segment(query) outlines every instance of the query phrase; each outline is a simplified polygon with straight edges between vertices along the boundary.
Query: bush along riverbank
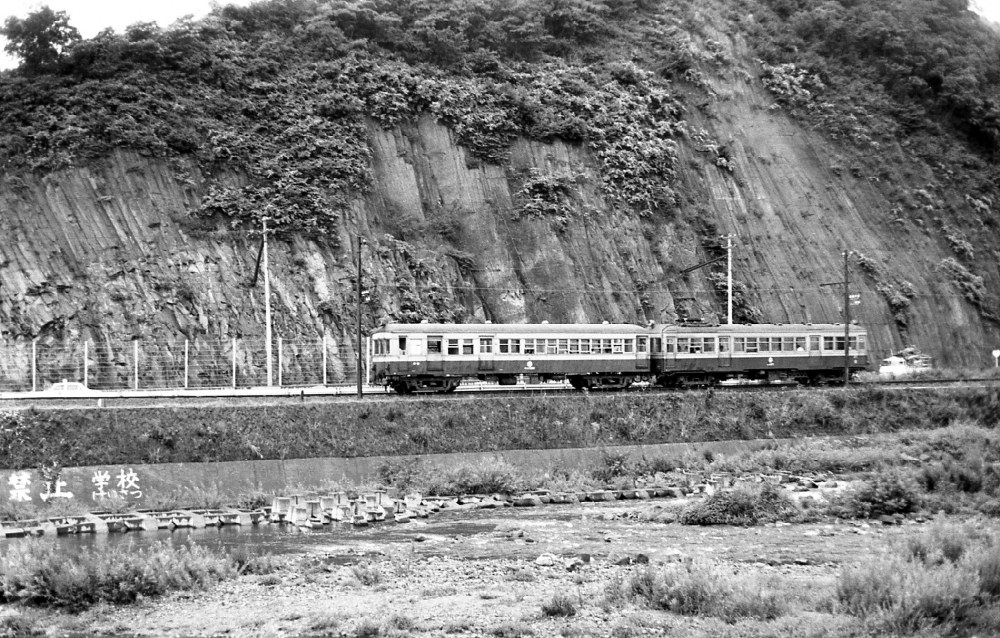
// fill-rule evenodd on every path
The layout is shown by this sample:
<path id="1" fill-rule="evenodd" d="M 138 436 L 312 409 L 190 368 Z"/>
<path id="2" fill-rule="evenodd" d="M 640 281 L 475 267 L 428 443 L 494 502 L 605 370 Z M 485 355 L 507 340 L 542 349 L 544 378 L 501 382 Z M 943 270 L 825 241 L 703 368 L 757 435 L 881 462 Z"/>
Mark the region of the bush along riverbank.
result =
<path id="1" fill-rule="evenodd" d="M 355 402 L 249 407 L 33 410 L 0 413 L 0 469 L 19 469 L 58 465 L 62 467 L 126 463 L 200 462 L 329 457 L 350 457 L 577 447 L 877 433 L 934 428 L 960 422 L 993 427 L 1000 419 L 1000 388 L 920 390 L 892 390 L 861 388 L 826 392 L 801 390 L 758 393 L 695 391 L 666 395 L 595 393 L 585 395 L 519 396 Z"/>

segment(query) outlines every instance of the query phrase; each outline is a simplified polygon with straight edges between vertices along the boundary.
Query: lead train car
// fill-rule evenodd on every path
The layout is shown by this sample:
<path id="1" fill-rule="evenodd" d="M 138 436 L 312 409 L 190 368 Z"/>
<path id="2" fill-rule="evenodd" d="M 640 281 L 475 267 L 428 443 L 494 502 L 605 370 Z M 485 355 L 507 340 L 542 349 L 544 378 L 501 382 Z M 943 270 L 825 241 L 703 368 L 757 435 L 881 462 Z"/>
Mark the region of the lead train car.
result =
<path id="1" fill-rule="evenodd" d="M 733 378 L 773 381 L 787 379 L 812 383 L 841 377 L 844 364 L 844 324 L 672 325 L 639 326 L 630 324 L 389 324 L 372 334 L 374 379 L 401 393 L 455 390 L 464 378 L 496 381 L 503 385 L 514 385 L 522 375 L 529 380 L 568 380 L 575 388 L 627 387 L 636 381 L 649 381 L 661 385 L 709 384 Z M 866 333 L 860 326 L 850 326 L 848 364 L 853 372 L 867 368 Z"/>

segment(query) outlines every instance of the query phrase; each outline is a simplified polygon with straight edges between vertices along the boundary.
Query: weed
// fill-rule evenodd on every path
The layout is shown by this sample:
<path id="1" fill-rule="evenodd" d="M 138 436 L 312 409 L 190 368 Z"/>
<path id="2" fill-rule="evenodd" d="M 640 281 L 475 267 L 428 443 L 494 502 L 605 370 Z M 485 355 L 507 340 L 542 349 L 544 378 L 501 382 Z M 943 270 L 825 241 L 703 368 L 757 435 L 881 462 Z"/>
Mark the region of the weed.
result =
<path id="1" fill-rule="evenodd" d="M 356 638 L 377 638 L 382 635 L 382 627 L 378 622 L 371 619 L 365 618 L 355 627 L 353 636 Z"/>
<path id="2" fill-rule="evenodd" d="M 383 576 L 378 568 L 369 564 L 354 565 L 351 570 L 354 577 L 364 586 L 372 586 L 377 585 L 383 581 Z"/>
<path id="3" fill-rule="evenodd" d="M 605 592 L 605 605 L 614 608 L 627 601 L 637 601 L 649 607 L 684 615 L 714 616 L 731 623 L 744 618 L 755 618 L 759 620 L 771 620 L 785 614 L 785 606 L 779 594 L 769 582 L 753 575 L 726 574 L 714 565 L 706 563 L 694 563 L 686 565 L 672 565 L 659 570 L 649 567 L 634 572 L 627 578 L 616 579 Z"/>
<path id="4" fill-rule="evenodd" d="M 462 621 L 448 622 L 443 628 L 443 633 L 448 634 L 464 633 L 471 630 L 472 626 L 471 622 L 464 620 Z"/>
<path id="5" fill-rule="evenodd" d="M 262 554 L 257 554 L 253 552 L 245 545 L 240 545 L 232 548 L 228 552 L 229 558 L 235 566 L 238 574 L 248 574 L 265 575 L 273 573 L 282 567 L 283 561 L 270 553 Z"/>
<path id="6" fill-rule="evenodd" d="M 504 622 L 489 629 L 489 635 L 499 638 L 520 638 L 526 636 L 535 636 L 534 631 L 526 624 L 522 622 Z"/>
<path id="7" fill-rule="evenodd" d="M 541 610 L 544 615 L 552 617 L 567 617 L 574 616 L 577 611 L 577 606 L 573 599 L 569 594 L 560 591 L 555 593 L 551 599 L 542 605 Z"/>
<path id="8" fill-rule="evenodd" d="M 897 469 L 876 473 L 848 498 L 849 511 L 856 518 L 869 518 L 878 516 L 913 512 L 919 505 L 920 499 L 916 486 L 912 480 L 905 478 Z"/>
<path id="9" fill-rule="evenodd" d="M 619 478 L 628 476 L 630 472 L 629 452 L 615 452 L 607 450 L 603 450 L 601 456 L 600 466 L 591 471 L 592 478 L 597 481 L 604 484 L 608 484 Z"/>
<path id="10" fill-rule="evenodd" d="M 410 617 L 398 614 L 391 616 L 387 623 L 388 626 L 395 629 L 405 631 L 410 631 L 416 629 L 416 624 Z"/>
<path id="11" fill-rule="evenodd" d="M 74 611 L 83 610 L 99 602 L 131 603 L 143 597 L 161 595 L 171 590 L 199 588 L 235 575 L 236 569 L 227 557 L 195 546 L 188 548 L 174 548 L 164 543 L 142 549 L 123 546 L 98 553 L 87 550 L 69 558 L 50 544 L 28 541 L 11 547 L 4 557 L 0 577 L 0 592 L 5 603 L 18 601 L 43 606 L 64 607 Z"/>
<path id="12" fill-rule="evenodd" d="M 308 628 L 312 631 L 331 633 L 339 628 L 341 624 L 341 616 L 330 613 L 326 613 L 316 617 L 308 624 Z"/>
<path id="13" fill-rule="evenodd" d="M 764 483 L 759 486 L 741 486 L 734 489 L 717 492 L 704 501 L 692 504 L 682 511 L 679 521 L 683 524 L 694 525 L 755 525 L 763 523 L 787 520 L 796 516 L 798 511 L 788 497 L 778 488 L 768 483 Z"/>

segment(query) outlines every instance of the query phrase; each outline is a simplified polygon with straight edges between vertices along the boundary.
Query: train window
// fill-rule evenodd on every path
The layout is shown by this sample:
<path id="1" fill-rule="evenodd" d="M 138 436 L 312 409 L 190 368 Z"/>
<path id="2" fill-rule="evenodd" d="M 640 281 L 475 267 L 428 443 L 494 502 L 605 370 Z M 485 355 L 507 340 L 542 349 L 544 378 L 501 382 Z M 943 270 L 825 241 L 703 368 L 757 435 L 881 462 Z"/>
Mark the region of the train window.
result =
<path id="1" fill-rule="evenodd" d="M 857 339 L 856 348 L 859 353 L 864 353 L 866 349 L 866 339 L 865 335 L 860 335 L 855 339 Z"/>
<path id="2" fill-rule="evenodd" d="M 679 354 L 685 354 L 689 353 L 690 349 L 690 342 L 689 338 L 682 338 L 678 337 L 676 341 L 676 352 Z"/>
<path id="3" fill-rule="evenodd" d="M 660 338 L 652 338 L 650 343 L 651 353 L 659 353 L 663 352 L 663 340 Z M 669 339 L 665 340 L 669 343 L 670 341 Z"/>
<path id="4" fill-rule="evenodd" d="M 474 340 L 470 338 L 471 339 L 463 339 L 462 350 L 462 354 L 466 355 L 470 355 L 474 354 Z"/>
<path id="5" fill-rule="evenodd" d="M 558 339 L 558 354 L 567 354 L 569 350 L 568 349 L 568 339 Z"/>
<path id="6" fill-rule="evenodd" d="M 591 344 L 589 339 L 582 339 L 580 343 L 580 354 L 591 354 Z"/>
<path id="7" fill-rule="evenodd" d="M 746 353 L 758 353 L 758 338 L 754 337 L 746 337 Z"/>
<path id="8" fill-rule="evenodd" d="M 820 351 L 820 337 L 817 335 L 812 335 L 809 337 L 810 343 L 810 351 Z"/>
<path id="9" fill-rule="evenodd" d="M 579 354 L 580 350 L 580 339 L 569 339 L 569 354 Z"/>
<path id="10" fill-rule="evenodd" d="M 705 337 L 703 341 L 703 352 L 708 353 L 715 353 L 715 337 Z"/>
<path id="11" fill-rule="evenodd" d="M 647 353 L 647 337 L 637 337 L 637 353 Z"/>
<path id="12" fill-rule="evenodd" d="M 511 350 L 509 351 L 513 354 L 520 354 L 521 350 L 520 343 L 520 339 L 511 339 L 510 344 Z"/>
<path id="13" fill-rule="evenodd" d="M 547 339 L 546 346 L 546 354 L 558 354 L 558 349 L 557 340 L 553 338 L 554 339 Z"/>
<path id="14" fill-rule="evenodd" d="M 795 350 L 798 352 L 805 352 L 805 347 L 806 337 L 795 337 Z"/>
<path id="15" fill-rule="evenodd" d="M 492 337 L 480 337 L 480 354 L 493 354 L 493 341 Z"/>
<path id="16" fill-rule="evenodd" d="M 719 352 L 721 353 L 730 351 L 730 337 L 726 336 L 724 337 L 719 337 L 718 340 Z"/>
<path id="17" fill-rule="evenodd" d="M 674 342 L 673 338 L 664 338 L 663 341 L 663 351 L 667 353 L 674 353 L 675 349 L 674 348 Z M 657 353 L 661 350 L 656 350 Z"/>
<path id="18" fill-rule="evenodd" d="M 605 354 L 610 354 L 613 352 L 612 347 L 612 343 L 611 339 L 602 339 L 602 352 Z"/>
<path id="19" fill-rule="evenodd" d="M 633 353 L 633 339 L 629 338 L 624 340 L 624 353 Z"/>
<path id="20" fill-rule="evenodd" d="M 460 353 L 459 348 L 459 339 L 448 339 L 447 352 L 448 355 L 457 355 Z"/>
<path id="21" fill-rule="evenodd" d="M 530 338 L 524 340 L 524 354 L 529 354 L 527 355 L 535 354 L 535 340 Z"/>
<path id="22" fill-rule="evenodd" d="M 790 336 L 782 338 L 782 351 L 791 352 L 795 350 L 795 338 Z"/>
<path id="23" fill-rule="evenodd" d="M 735 343 L 734 352 L 745 352 L 745 341 L 746 341 L 744 337 L 735 337 Z"/>
<path id="24" fill-rule="evenodd" d="M 498 346 L 498 352 L 501 354 L 507 354 L 510 352 L 509 347 L 509 339 L 500 338 Z"/>
<path id="25" fill-rule="evenodd" d="M 427 354 L 442 354 L 442 345 L 443 337 L 435 336 L 433 337 L 428 337 L 427 346 Z"/>
<path id="26" fill-rule="evenodd" d="M 398 337 L 398 346 L 400 354 L 406 354 L 407 344 L 407 337 Z"/>
<path id="27" fill-rule="evenodd" d="M 612 341 L 612 350 L 614 354 L 623 354 L 623 340 L 620 338 L 613 338 Z"/>
<path id="28" fill-rule="evenodd" d="M 758 347 L 756 352 L 767 352 L 771 351 L 771 341 L 769 337 L 759 337 L 757 340 Z M 777 350 L 781 351 L 780 350 L 780 339 L 777 340 Z"/>
<path id="29" fill-rule="evenodd" d="M 834 338 L 831 336 L 823 336 L 823 350 L 829 351 L 834 349 L 833 342 L 834 344 Z"/>

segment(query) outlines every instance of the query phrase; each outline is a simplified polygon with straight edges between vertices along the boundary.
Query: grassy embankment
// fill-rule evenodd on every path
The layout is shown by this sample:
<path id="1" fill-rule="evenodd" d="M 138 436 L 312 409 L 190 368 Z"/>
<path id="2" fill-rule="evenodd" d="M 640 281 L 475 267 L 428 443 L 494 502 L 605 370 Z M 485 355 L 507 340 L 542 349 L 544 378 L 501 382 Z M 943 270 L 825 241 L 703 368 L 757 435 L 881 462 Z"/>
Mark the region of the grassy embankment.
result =
<path id="1" fill-rule="evenodd" d="M 1000 415 L 1000 392 L 994 389 L 956 389 L 931 391 L 867 389 L 821 393 L 801 391 L 760 394 L 693 392 L 671 396 L 596 394 L 586 396 L 478 398 L 474 400 L 348 403 L 249 408 L 48 411 L 7 414 L 0 435 L 0 467 L 21 468 L 128 463 L 185 462 L 367 455 L 392 455 L 533 448 L 583 447 L 731 439 L 766 439 L 734 455 L 688 453 L 678 458 L 660 457 L 633 459 L 606 451 L 603 463 L 586 471 L 558 466 L 526 468 L 498 458 L 488 462 L 447 467 L 413 458 L 387 462 L 381 468 L 381 484 L 431 494 L 510 492 L 541 488 L 570 491 L 627 486 L 662 473 L 682 481 L 681 471 L 748 473 L 787 470 L 798 473 L 816 472 L 868 480 L 874 492 L 865 499 L 896 503 L 889 508 L 854 504 L 832 514 L 844 516 L 868 516 L 926 510 L 1000 512 L 997 496 L 1000 452 L 994 429 Z M 258 506 L 269 501 L 268 494 L 223 494 L 189 489 L 182 493 L 146 495 L 145 507 L 218 507 L 222 505 Z M 54 513 L 48 509 L 7 508 L 2 517 L 27 518 Z M 790 445 L 767 441 L 771 437 L 799 439 Z M 849 435 L 840 441 L 815 438 L 821 435 Z M 128 502 L 108 502 L 110 508 L 129 509 Z M 330 489 L 361 487 L 332 485 Z"/>

